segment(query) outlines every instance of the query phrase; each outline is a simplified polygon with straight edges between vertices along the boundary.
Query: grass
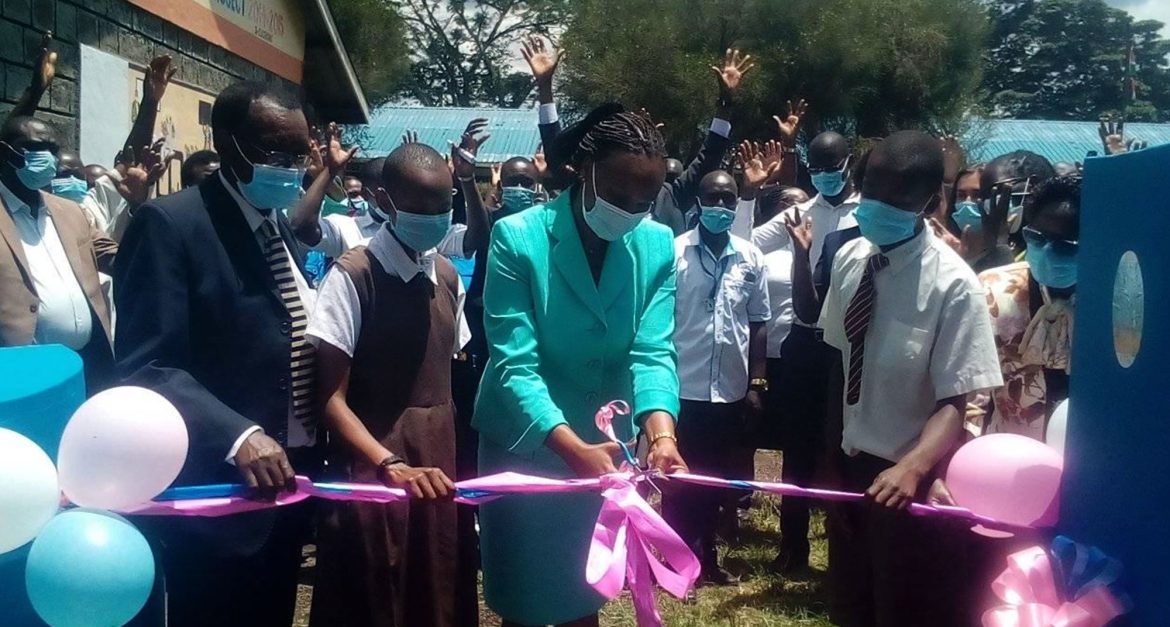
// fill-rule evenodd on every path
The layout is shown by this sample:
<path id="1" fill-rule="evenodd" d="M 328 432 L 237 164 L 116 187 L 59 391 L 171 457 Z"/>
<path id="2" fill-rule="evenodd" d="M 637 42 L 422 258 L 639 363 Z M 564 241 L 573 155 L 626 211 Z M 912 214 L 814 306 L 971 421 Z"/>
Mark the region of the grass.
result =
<path id="1" fill-rule="evenodd" d="M 756 494 L 752 507 L 741 521 L 738 540 L 723 551 L 724 566 L 731 572 L 741 577 L 741 583 L 736 586 L 699 588 L 693 602 L 678 601 L 662 591 L 658 591 L 659 607 L 665 624 L 669 627 L 829 627 L 824 579 L 827 559 L 823 514 L 813 511 L 812 571 L 799 577 L 783 578 L 768 572 L 767 566 L 775 556 L 778 546 L 779 498 L 771 495 Z M 635 627 L 634 610 L 626 592 L 620 597 L 607 604 L 601 613 L 601 627 Z M 762 480 L 779 480 L 780 458 L 777 453 L 759 452 L 756 459 L 757 477 Z M 308 627 L 308 609 L 312 588 L 303 584 L 294 627 Z M 499 618 L 482 605 L 481 626 L 494 627 L 499 626 Z M 310 556 L 305 562 L 310 571 L 313 560 Z"/>

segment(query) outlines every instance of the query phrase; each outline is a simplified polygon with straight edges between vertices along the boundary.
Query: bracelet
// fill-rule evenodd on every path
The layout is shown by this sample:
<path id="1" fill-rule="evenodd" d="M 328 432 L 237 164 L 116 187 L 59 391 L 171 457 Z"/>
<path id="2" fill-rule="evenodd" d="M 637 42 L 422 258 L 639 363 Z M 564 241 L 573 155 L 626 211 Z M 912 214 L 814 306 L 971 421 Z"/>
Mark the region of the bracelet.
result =
<path id="1" fill-rule="evenodd" d="M 391 455 L 382 460 L 379 464 L 380 469 L 399 464 L 406 464 L 405 460 L 395 454 L 391 454 Z"/>
<path id="2" fill-rule="evenodd" d="M 767 392 L 769 389 L 769 383 L 767 378 L 754 378 L 750 380 L 749 387 L 750 390 L 754 390 L 762 392 Z"/>
<path id="3" fill-rule="evenodd" d="M 655 444 L 658 440 L 666 438 L 672 440 L 677 446 L 678 440 L 676 436 L 673 432 L 665 431 L 654 434 L 650 439 L 650 443 L 651 445 Z"/>

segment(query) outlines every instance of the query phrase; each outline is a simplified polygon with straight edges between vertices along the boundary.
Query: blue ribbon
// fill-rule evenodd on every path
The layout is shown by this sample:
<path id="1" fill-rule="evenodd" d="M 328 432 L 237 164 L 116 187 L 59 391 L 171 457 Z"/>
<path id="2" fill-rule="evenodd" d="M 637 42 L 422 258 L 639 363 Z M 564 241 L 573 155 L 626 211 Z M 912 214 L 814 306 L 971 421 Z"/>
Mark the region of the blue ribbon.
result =
<path id="1" fill-rule="evenodd" d="M 1066 600 L 1075 601 L 1095 587 L 1104 586 L 1120 600 L 1127 611 L 1132 608 L 1132 602 L 1128 595 L 1124 594 L 1119 583 L 1122 573 L 1122 564 L 1117 560 L 1108 556 L 1097 547 L 1077 543 L 1065 536 L 1056 536 L 1053 541 L 1049 551 L 1060 591 Z"/>

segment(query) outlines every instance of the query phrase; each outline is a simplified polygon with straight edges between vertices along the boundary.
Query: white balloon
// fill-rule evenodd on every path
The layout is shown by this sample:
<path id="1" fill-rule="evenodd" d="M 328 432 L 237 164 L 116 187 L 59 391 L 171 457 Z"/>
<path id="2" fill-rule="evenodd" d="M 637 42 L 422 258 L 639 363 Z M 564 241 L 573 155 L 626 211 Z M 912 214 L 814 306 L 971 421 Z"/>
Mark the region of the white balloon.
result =
<path id="1" fill-rule="evenodd" d="M 1067 425 L 1069 409 L 1069 401 L 1067 398 L 1056 406 L 1047 426 L 1045 442 L 1064 456 L 1067 432 Z"/>
<path id="2" fill-rule="evenodd" d="M 67 424 L 62 435 L 58 459 L 62 491 L 72 502 L 85 507 L 120 510 L 149 501 L 168 487 L 180 473 L 187 454 L 188 436 L 185 423 L 176 408 L 160 394 L 144 388 L 127 386 L 109 389 L 94 396 L 81 405 Z"/>
<path id="3" fill-rule="evenodd" d="M 11 551 L 34 539 L 41 529 L 57 512 L 60 500 L 56 469 L 47 454 L 28 438 L 14 431 L 0 428 L 0 554 Z"/>

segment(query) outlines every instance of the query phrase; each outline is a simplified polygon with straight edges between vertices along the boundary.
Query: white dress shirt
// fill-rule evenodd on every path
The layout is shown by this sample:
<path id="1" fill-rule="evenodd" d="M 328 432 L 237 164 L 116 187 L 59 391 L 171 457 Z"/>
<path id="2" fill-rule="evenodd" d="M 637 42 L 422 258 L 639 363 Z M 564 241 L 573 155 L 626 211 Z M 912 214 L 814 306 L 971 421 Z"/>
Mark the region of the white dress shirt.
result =
<path id="1" fill-rule="evenodd" d="M 306 334 L 314 345 L 324 342 L 336 347 L 352 358 L 361 332 L 362 318 L 361 306 L 356 289 L 348 273 L 331 268 L 322 284 L 316 308 L 311 318 Z M 420 255 L 418 262 L 411 258 L 387 229 L 378 231 L 369 244 L 369 250 L 377 262 L 387 273 L 397 276 L 405 282 L 409 281 L 419 274 L 424 274 L 438 287 L 439 281 L 434 265 L 436 251 L 432 249 Z M 457 281 L 456 308 L 457 337 L 451 353 L 458 353 L 471 338 L 471 333 L 463 315 L 463 310 L 466 294 L 461 281 Z"/>
<path id="2" fill-rule="evenodd" d="M 48 209 L 41 203 L 34 218 L 31 208 L 0 182 L 0 192 L 20 238 L 35 291 L 39 301 L 37 308 L 37 321 L 34 337 L 35 344 L 62 344 L 74 350 L 80 350 L 89 342 L 92 331 L 92 315 L 89 302 L 75 275 Z"/>
<path id="3" fill-rule="evenodd" d="M 701 241 L 699 228 L 695 228 L 675 238 L 677 281 L 674 341 L 678 356 L 678 372 L 680 380 L 680 397 L 687 400 L 729 403 L 741 400 L 748 393 L 749 325 L 754 322 L 766 322 L 770 318 L 767 269 L 760 250 L 745 240 L 730 234 L 728 245 L 717 258 Z"/>
<path id="4" fill-rule="evenodd" d="M 938 401 L 1003 385 L 985 290 L 973 272 L 959 255 L 925 228 L 915 238 L 884 254 L 891 263 L 874 275 L 875 296 L 871 321 L 865 339 L 859 403 L 851 406 L 841 397 L 844 404 L 842 449 L 850 456 L 862 451 L 896 463 L 915 446 Z M 844 318 L 871 256 L 880 252 L 878 247 L 861 237 L 843 246 L 834 259 L 830 289 L 826 297 L 820 319 L 825 341 L 841 351 L 843 368 L 847 379 L 851 347 L 845 333 Z"/>
<path id="5" fill-rule="evenodd" d="M 835 208 L 820 194 L 797 206 L 803 219 L 812 219 L 812 242 L 810 248 L 810 268 L 815 269 L 822 253 L 825 238 L 827 234 L 858 225 L 853 214 L 860 201 L 860 194 L 855 193 Z M 783 222 L 785 211 L 778 214 L 767 222 L 753 229 L 752 234 L 752 242 L 766 254 L 790 245 L 790 236 Z"/>
<path id="6" fill-rule="evenodd" d="M 94 187 L 90 188 L 79 204 L 82 208 L 90 224 L 106 233 L 116 241 L 120 241 L 129 222 L 127 208 L 128 204 L 124 197 L 118 192 L 116 185 L 120 177 L 117 170 L 113 170 L 95 180 Z"/>
<path id="7" fill-rule="evenodd" d="M 266 216 L 246 201 L 232 186 L 226 179 L 221 171 L 217 173 L 225 188 L 238 205 L 255 237 L 262 254 L 266 254 L 267 238 L 261 227 L 267 220 L 279 234 L 275 211 L 269 211 Z M 299 297 L 306 312 L 313 312 L 316 302 L 316 292 L 311 288 L 292 255 L 288 251 L 287 244 L 282 244 L 290 265 Z M 311 446 L 315 443 L 315 435 L 310 435 L 299 420 L 294 417 L 292 402 L 292 390 L 290 386 L 289 396 L 287 448 Z M 243 432 L 237 439 L 227 456 L 229 462 L 233 460 L 244 440 L 253 433 L 262 430 L 260 426 L 253 426 Z"/>
<path id="8" fill-rule="evenodd" d="M 767 358 L 776 359 L 781 357 L 781 346 L 788 335 L 794 320 L 794 310 L 792 289 L 793 253 L 789 245 L 764 255 L 764 262 L 767 268 L 767 286 L 771 316 L 767 324 Z"/>

